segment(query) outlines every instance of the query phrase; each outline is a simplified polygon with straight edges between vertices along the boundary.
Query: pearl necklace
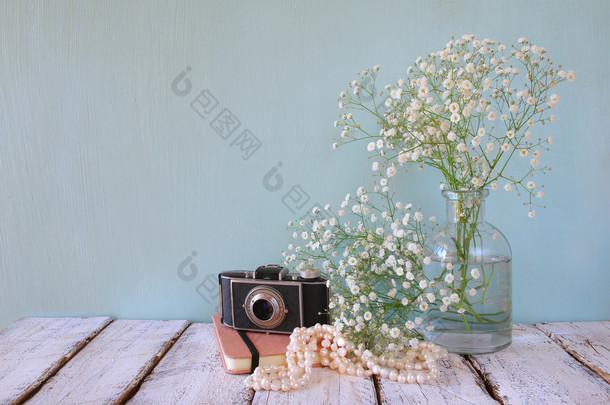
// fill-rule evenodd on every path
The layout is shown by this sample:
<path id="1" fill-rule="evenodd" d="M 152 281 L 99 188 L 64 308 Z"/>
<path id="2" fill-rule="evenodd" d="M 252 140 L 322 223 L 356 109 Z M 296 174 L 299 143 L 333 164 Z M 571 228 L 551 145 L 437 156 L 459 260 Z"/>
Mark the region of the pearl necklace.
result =
<path id="1" fill-rule="evenodd" d="M 333 326 L 317 324 L 309 328 L 296 328 L 291 335 L 286 354 L 287 366 L 259 366 L 245 381 L 246 386 L 255 390 L 285 391 L 302 388 L 311 380 L 312 367 L 318 350 L 321 364 L 337 370 L 342 373 L 364 377 L 375 375 L 402 383 L 424 383 L 436 379 L 438 375 L 437 360 L 447 357 L 447 351 L 433 343 L 420 342 L 417 346 L 409 348 L 400 348 L 393 353 L 375 356 L 361 344 L 357 348 L 347 340 L 345 336 Z"/>

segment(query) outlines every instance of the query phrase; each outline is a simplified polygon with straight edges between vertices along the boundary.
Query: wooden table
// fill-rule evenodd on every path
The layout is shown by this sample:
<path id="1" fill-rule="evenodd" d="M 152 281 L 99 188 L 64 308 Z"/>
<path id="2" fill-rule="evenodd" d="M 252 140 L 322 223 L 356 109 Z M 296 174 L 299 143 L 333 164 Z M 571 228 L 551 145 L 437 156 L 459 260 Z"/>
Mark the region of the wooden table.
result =
<path id="1" fill-rule="evenodd" d="M 382 379 L 347 376 L 325 368 L 314 368 L 314 378 L 305 390 L 290 392 L 252 392 L 243 385 L 244 375 L 228 375 L 223 369 L 211 324 L 190 323 L 185 321 L 115 320 L 105 317 L 91 318 L 40 318 L 22 319 L 0 332 L 0 404 L 191 404 L 376 404 L 610 404 L 610 322 L 572 323 L 556 323 L 515 326 L 513 345 L 504 351 L 490 355 L 468 356 L 451 355 L 444 361 L 437 382 L 426 385 L 404 385 Z"/>

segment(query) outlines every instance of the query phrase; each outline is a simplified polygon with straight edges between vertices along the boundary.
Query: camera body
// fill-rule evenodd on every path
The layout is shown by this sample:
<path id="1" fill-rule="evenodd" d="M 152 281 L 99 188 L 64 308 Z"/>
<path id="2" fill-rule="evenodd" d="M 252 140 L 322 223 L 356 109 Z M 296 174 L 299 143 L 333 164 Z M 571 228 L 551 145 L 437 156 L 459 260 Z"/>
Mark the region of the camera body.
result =
<path id="1" fill-rule="evenodd" d="M 320 270 L 312 268 L 306 268 L 298 275 L 288 273 L 288 269 L 277 265 L 259 266 L 255 271 L 228 271 L 219 273 L 220 303 L 220 310 L 223 323 L 235 329 L 250 331 L 282 333 L 291 333 L 297 327 L 308 327 L 317 324 L 329 324 L 328 310 L 329 292 L 326 279 L 320 276 Z"/>

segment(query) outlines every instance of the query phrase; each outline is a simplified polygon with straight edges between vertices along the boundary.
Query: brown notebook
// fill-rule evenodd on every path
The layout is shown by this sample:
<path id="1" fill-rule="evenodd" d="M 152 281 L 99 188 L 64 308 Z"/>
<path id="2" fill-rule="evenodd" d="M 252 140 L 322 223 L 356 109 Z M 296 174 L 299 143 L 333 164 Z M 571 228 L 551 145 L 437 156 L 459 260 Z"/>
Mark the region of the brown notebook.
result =
<path id="1" fill-rule="evenodd" d="M 250 373 L 252 362 L 251 352 L 235 329 L 222 324 L 221 319 L 219 314 L 213 315 L 214 330 L 225 369 L 228 373 L 235 374 L 239 374 Z M 285 353 L 290 340 L 289 335 L 285 334 L 273 334 L 254 332 L 246 332 L 247 335 L 254 345 L 259 353 L 259 365 L 286 365 Z"/>

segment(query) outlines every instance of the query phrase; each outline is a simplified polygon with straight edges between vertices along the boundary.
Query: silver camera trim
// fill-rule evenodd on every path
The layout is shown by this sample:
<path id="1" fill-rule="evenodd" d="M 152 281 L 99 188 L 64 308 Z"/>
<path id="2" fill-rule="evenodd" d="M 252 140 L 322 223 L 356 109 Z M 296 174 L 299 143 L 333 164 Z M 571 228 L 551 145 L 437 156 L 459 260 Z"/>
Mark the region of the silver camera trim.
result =
<path id="1" fill-rule="evenodd" d="M 284 321 L 287 312 L 286 305 L 281 294 L 275 289 L 269 286 L 264 285 L 253 288 L 247 295 L 244 303 L 245 313 L 252 323 L 264 329 L 272 329 L 280 325 Z M 270 318 L 267 320 L 260 319 L 256 314 L 254 310 L 254 305 L 259 301 L 265 301 L 271 304 L 273 311 Z"/>
<path id="2" fill-rule="evenodd" d="M 300 309 L 299 314 L 299 318 L 300 326 L 304 325 L 303 312 L 303 304 L 302 283 L 296 282 L 281 281 L 271 280 L 266 280 L 262 286 L 270 285 L 294 286 L 298 287 Z M 231 303 L 235 304 L 233 294 L 233 283 L 239 283 L 252 284 L 252 280 L 246 279 L 238 279 L 230 278 L 230 295 Z M 231 305 L 231 309 L 232 317 L 232 322 L 234 328 L 236 316 L 235 309 L 235 305 Z M 259 329 L 254 329 L 238 328 L 241 330 L 258 332 L 262 331 Z M 256 288 L 262 285 L 255 287 Z"/>

